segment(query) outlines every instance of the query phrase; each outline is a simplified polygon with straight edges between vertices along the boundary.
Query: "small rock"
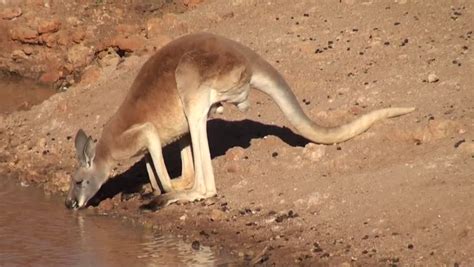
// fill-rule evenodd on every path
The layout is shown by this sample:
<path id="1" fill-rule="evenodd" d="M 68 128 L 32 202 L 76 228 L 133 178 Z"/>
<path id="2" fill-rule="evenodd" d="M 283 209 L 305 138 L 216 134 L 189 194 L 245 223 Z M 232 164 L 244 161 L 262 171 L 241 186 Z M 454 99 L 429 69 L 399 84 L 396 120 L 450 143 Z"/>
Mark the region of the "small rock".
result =
<path id="1" fill-rule="evenodd" d="M 19 49 L 12 51 L 11 58 L 15 61 L 19 61 L 19 60 L 28 58 L 28 57 L 23 50 L 17 50 Z"/>
<path id="2" fill-rule="evenodd" d="M 93 53 L 92 49 L 83 45 L 77 44 L 79 45 L 75 45 L 68 50 L 67 54 L 67 58 L 68 62 L 72 64 L 74 68 L 79 68 L 83 67 L 87 65 L 92 61 L 93 57 Z"/>
<path id="3" fill-rule="evenodd" d="M 51 19 L 53 20 L 44 20 L 39 22 L 37 30 L 39 34 L 50 33 L 56 32 L 60 29 L 61 25 L 61 23 L 60 21 L 56 19 Z"/>
<path id="4" fill-rule="evenodd" d="M 33 49 L 31 47 L 27 46 L 22 48 L 23 52 L 27 55 L 31 55 L 33 53 Z"/>
<path id="5" fill-rule="evenodd" d="M 232 161 L 237 161 L 243 159 L 243 158 L 245 155 L 245 149 L 241 147 L 233 147 L 226 152 L 225 157 L 227 160 Z"/>
<path id="6" fill-rule="evenodd" d="M 0 13 L 0 17 L 5 20 L 9 20 L 13 19 L 22 15 L 22 9 L 18 7 L 14 8 L 6 8 Z"/>
<path id="7" fill-rule="evenodd" d="M 56 46 L 58 42 L 58 35 L 56 34 L 44 33 L 46 34 L 42 34 L 39 38 L 41 43 L 46 44 L 46 46 L 51 48 Z"/>
<path id="8" fill-rule="evenodd" d="M 313 245 L 312 252 L 317 252 L 315 253 L 323 252 L 323 250 L 320 245 L 319 242 L 315 242 Z"/>
<path id="9" fill-rule="evenodd" d="M 199 232 L 199 236 L 200 235 L 206 238 L 209 238 L 210 235 L 205 231 L 203 230 Z"/>
<path id="10" fill-rule="evenodd" d="M 291 210 L 287 213 L 281 213 L 276 216 L 275 221 L 278 223 L 280 223 L 287 219 L 299 217 L 299 215 Z"/>
<path id="11" fill-rule="evenodd" d="M 66 18 L 66 21 L 67 23 L 72 25 L 73 26 L 77 26 L 81 23 L 79 19 L 76 17 L 72 17 L 74 16 Z"/>
<path id="12" fill-rule="evenodd" d="M 200 242 L 196 240 L 192 242 L 192 248 L 195 250 L 199 250 L 200 248 Z"/>
<path id="13" fill-rule="evenodd" d="M 433 73 L 432 73 L 428 75 L 428 79 L 427 79 L 429 83 L 435 83 L 439 81 L 439 79 L 437 75 Z"/>
<path id="14" fill-rule="evenodd" d="M 326 146 L 324 145 L 318 145 L 313 143 L 309 143 L 304 147 L 303 152 L 303 157 L 313 162 L 315 162 L 320 161 L 323 156 L 325 155 L 326 151 Z"/>
<path id="15" fill-rule="evenodd" d="M 15 41 L 19 41 L 25 43 L 34 43 L 34 44 L 38 43 L 38 34 L 36 31 L 24 26 L 20 26 L 10 30 L 10 38 Z"/>
<path id="16" fill-rule="evenodd" d="M 465 139 L 462 139 L 458 141 L 456 143 L 455 141 L 454 148 L 458 148 L 462 143 L 466 142 Z"/>
<path id="17" fill-rule="evenodd" d="M 225 212 L 221 211 L 223 210 L 217 209 L 213 209 L 211 212 L 210 217 L 211 221 L 220 221 L 224 220 L 225 216 Z"/>
<path id="18" fill-rule="evenodd" d="M 205 206 L 211 206 L 215 204 L 216 203 L 216 199 L 214 198 L 208 198 L 206 199 L 201 203 Z"/>
<path id="19" fill-rule="evenodd" d="M 76 43 L 79 43 L 83 41 L 86 35 L 86 32 L 84 30 L 80 29 L 79 29 L 75 31 L 71 34 L 71 40 Z"/>

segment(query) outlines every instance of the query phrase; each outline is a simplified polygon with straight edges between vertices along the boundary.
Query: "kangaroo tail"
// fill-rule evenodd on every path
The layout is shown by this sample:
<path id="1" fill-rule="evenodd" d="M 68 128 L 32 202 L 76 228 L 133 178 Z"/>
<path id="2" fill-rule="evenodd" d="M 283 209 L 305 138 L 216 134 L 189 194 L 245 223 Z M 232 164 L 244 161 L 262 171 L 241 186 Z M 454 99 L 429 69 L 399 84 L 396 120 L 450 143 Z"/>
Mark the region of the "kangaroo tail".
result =
<path id="1" fill-rule="evenodd" d="M 415 108 L 388 108 L 376 110 L 363 115 L 353 121 L 343 125 L 329 128 L 318 125 L 305 114 L 291 90 L 289 86 L 280 74 L 267 62 L 261 60 L 258 66 L 255 67 L 253 76 L 251 80 L 251 85 L 255 88 L 269 95 L 276 103 L 296 130 L 306 138 L 316 143 L 331 144 L 343 142 L 367 130 L 372 124 L 381 119 L 394 117 L 406 114 L 415 110 Z"/>

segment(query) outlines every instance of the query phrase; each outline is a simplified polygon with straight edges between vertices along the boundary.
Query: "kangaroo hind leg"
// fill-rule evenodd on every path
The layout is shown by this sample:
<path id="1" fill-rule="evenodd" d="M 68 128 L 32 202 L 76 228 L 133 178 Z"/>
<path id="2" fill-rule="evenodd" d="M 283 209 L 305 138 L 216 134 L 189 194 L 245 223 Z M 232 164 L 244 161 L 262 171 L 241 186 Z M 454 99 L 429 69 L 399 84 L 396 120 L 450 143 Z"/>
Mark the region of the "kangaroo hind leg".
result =
<path id="1" fill-rule="evenodd" d="M 216 194 L 216 190 L 212 165 L 207 136 L 207 122 L 208 114 L 213 103 L 211 101 L 211 89 L 202 83 L 199 71 L 193 63 L 186 59 L 193 60 L 193 58 L 183 58 L 176 71 L 176 76 L 177 86 L 183 105 L 184 110 L 189 126 L 191 140 L 193 161 L 194 165 L 194 181 L 193 185 L 190 189 L 178 192 L 173 192 L 158 196 L 155 200 L 155 205 L 164 206 L 180 200 L 191 201 L 207 198 Z"/>

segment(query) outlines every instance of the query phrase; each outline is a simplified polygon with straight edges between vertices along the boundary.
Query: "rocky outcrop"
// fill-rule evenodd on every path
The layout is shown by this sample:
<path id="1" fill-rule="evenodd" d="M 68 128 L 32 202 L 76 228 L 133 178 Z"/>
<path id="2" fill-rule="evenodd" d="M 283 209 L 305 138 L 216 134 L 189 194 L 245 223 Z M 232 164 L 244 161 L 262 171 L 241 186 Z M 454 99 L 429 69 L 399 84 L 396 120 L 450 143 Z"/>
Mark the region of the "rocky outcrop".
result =
<path id="1" fill-rule="evenodd" d="M 83 4 L 72 0 L 63 4 L 42 0 L 36 0 L 23 3 L 9 3 L 17 5 L 1 8 L 0 15 L 0 71 L 13 72 L 26 77 L 37 79 L 43 83 L 52 84 L 58 87 L 66 86 L 78 80 L 85 68 L 92 64 L 99 66 L 105 51 L 114 50 L 119 57 L 126 57 L 133 53 L 151 53 L 172 39 L 170 35 L 178 36 L 187 32 L 188 27 L 178 16 L 168 12 L 181 11 L 194 7 L 203 1 L 182 0 L 158 6 L 151 5 L 146 1 L 138 1 L 132 5 L 120 2 Z"/>

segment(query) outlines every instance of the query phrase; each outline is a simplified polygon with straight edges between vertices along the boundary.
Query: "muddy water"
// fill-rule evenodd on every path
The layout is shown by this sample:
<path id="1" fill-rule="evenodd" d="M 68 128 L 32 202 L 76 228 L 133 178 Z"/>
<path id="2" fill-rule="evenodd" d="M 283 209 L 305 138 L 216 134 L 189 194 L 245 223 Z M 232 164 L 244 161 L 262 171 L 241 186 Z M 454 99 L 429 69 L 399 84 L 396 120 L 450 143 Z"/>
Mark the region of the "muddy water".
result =
<path id="1" fill-rule="evenodd" d="M 197 251 L 190 244 L 174 238 L 160 235 L 148 229 L 105 216 L 86 214 L 82 212 L 69 211 L 63 206 L 61 197 L 46 197 L 43 192 L 36 188 L 19 186 L 8 179 L 0 179 L 0 266 L 213 266 L 230 264 L 230 260 L 223 255 L 218 256 L 210 248 L 201 246 Z"/>
<path id="2" fill-rule="evenodd" d="M 64 199 L 56 196 L 48 197 L 40 190 L 36 188 L 20 186 L 14 181 L 0 177 L 0 267 L 7 266 L 207 266 L 226 265 L 232 262 L 229 255 L 218 255 L 208 247 L 201 246 L 198 250 L 193 249 L 191 245 L 177 238 L 161 235 L 148 229 L 109 217 L 92 214 L 83 211 L 75 212 L 66 209 L 63 203 Z M 0 115 L 10 113 L 16 110 L 29 108 L 40 103 L 56 92 L 46 87 L 39 86 L 33 82 L 10 76 L 6 77 L 0 74 Z"/>
<path id="3" fill-rule="evenodd" d="M 4 75 L 0 73 L 0 114 L 10 113 L 16 110 L 23 110 L 28 109 L 32 106 L 40 103 L 56 92 L 54 89 L 46 86 L 41 86 L 32 81 L 23 79 L 13 75 Z"/>

